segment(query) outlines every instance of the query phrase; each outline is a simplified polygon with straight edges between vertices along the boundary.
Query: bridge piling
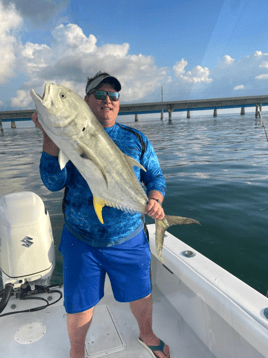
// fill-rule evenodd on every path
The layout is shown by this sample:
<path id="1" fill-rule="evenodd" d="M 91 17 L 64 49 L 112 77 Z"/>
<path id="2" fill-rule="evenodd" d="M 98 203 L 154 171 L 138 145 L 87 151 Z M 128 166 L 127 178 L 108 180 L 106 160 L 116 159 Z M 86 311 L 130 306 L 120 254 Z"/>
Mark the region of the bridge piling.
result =
<path id="1" fill-rule="evenodd" d="M 164 111 L 163 110 L 161 111 L 160 120 L 163 121 L 164 121 Z"/>
<path id="2" fill-rule="evenodd" d="M 135 113 L 135 122 L 138 122 L 138 115 L 139 114 Z"/>
<path id="3" fill-rule="evenodd" d="M 169 117 L 169 123 L 172 123 L 172 115 L 173 109 L 168 109 Z"/>
<path id="4" fill-rule="evenodd" d="M 217 109 L 214 109 L 213 116 L 213 117 L 217 117 Z"/>
<path id="5" fill-rule="evenodd" d="M 12 129 L 16 129 L 16 125 L 15 121 L 11 121 L 11 127 Z"/>
<path id="6" fill-rule="evenodd" d="M 241 107 L 241 115 L 245 115 L 245 107 Z"/>
<path id="7" fill-rule="evenodd" d="M 190 114 L 190 110 L 187 110 L 187 119 L 190 119 L 191 118 Z"/>
<path id="8" fill-rule="evenodd" d="M 0 127 L 1 133 L 3 130 L 2 123 L 2 119 L 0 117 Z"/>
<path id="9" fill-rule="evenodd" d="M 259 118 L 261 117 L 262 107 L 262 103 L 257 103 L 256 105 L 255 118 Z"/>

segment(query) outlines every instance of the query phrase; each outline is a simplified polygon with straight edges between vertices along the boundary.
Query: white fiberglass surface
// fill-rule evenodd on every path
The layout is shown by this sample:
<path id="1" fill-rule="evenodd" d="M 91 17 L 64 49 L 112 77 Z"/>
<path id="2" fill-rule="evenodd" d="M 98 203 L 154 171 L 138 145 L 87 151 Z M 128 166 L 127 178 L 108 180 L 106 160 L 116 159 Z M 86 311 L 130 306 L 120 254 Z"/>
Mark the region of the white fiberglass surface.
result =
<path id="1" fill-rule="evenodd" d="M 37 357 L 42 358 L 69 358 L 69 351 L 70 347 L 66 322 L 66 314 L 61 301 L 54 306 L 32 313 L 25 313 L 2 317 L 0 319 L 0 338 L 1 356 L 8 358 L 33 358 Z M 170 346 L 172 358 L 215 358 L 208 349 L 194 333 L 174 308 L 170 304 L 156 286 L 153 289 L 153 327 L 156 334 L 160 338 Z M 139 331 L 136 321 L 132 314 L 128 303 L 118 303 L 114 299 L 108 287 L 108 292 L 98 305 L 102 307 L 100 310 L 96 310 L 96 315 L 87 337 L 88 342 L 92 342 L 91 337 L 98 337 L 101 342 L 101 338 L 98 322 L 103 316 L 103 306 L 107 306 L 112 315 L 115 326 L 118 333 L 118 337 L 122 336 L 122 341 L 127 347 L 121 347 L 121 351 L 113 352 L 104 355 L 113 358 L 149 358 L 150 354 L 137 342 Z M 17 330 L 32 322 L 38 322 L 46 325 L 46 331 L 44 337 L 35 342 L 28 344 L 20 344 L 14 338 Z M 32 302 L 21 302 L 13 299 L 7 307 L 7 313 L 12 305 L 16 304 L 18 309 L 26 309 L 25 304 L 33 306 Z M 88 358 L 94 358 L 98 354 L 97 350 L 90 352 L 90 343 L 87 345 Z M 108 336 L 102 321 L 103 335 Z M 120 343 L 119 337 L 117 342 Z"/>

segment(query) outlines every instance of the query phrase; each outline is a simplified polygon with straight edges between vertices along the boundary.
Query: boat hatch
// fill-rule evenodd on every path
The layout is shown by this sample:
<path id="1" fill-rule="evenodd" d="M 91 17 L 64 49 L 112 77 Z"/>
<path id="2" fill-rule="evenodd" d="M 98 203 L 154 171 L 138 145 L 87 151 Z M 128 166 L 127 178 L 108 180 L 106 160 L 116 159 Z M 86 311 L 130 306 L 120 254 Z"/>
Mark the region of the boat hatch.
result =
<path id="1" fill-rule="evenodd" d="M 125 349 L 126 344 L 122 335 L 119 330 L 116 322 L 113 316 L 111 309 L 108 305 L 103 304 L 95 307 L 94 316 L 91 327 L 87 335 L 85 344 L 87 357 L 93 358 L 97 358 L 106 356 L 110 354 L 118 352 Z"/>
<path id="2" fill-rule="evenodd" d="M 46 333 L 46 326 L 44 323 L 40 322 L 32 322 L 27 324 L 20 327 L 16 332 L 14 337 L 15 341 L 19 343 L 20 344 L 30 344 L 36 342 L 42 338 Z"/>

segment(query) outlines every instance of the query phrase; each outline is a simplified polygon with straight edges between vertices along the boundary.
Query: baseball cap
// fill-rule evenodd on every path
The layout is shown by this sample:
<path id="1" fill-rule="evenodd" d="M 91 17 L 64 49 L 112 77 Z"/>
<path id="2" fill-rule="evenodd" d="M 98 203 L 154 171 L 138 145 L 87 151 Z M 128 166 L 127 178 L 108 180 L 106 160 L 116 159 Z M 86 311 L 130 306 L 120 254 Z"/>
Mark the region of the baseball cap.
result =
<path id="1" fill-rule="evenodd" d="M 119 81 L 114 77 L 107 73 L 108 72 L 99 71 L 94 77 L 89 79 L 86 88 L 86 94 L 95 89 L 103 80 L 107 79 L 111 80 L 109 81 L 114 84 L 115 88 L 115 89 L 118 93 L 121 89 L 121 85 Z"/>

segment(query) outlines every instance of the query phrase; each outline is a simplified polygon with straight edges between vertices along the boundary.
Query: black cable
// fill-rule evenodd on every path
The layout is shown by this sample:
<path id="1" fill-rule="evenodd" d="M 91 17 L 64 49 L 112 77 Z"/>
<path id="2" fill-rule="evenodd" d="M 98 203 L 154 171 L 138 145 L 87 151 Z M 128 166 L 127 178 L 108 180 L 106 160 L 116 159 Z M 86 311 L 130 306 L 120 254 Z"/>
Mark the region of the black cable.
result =
<path id="1" fill-rule="evenodd" d="M 52 303 L 50 303 L 45 299 L 41 297 L 29 297 L 24 296 L 20 297 L 20 299 L 25 300 L 41 300 L 46 302 L 46 305 L 30 309 L 26 310 L 11 312 L 4 314 L 0 315 L 0 318 L 5 316 L 22 313 L 31 312 L 35 312 L 46 308 L 58 302 L 62 297 L 63 296 L 61 291 L 57 290 L 50 290 L 50 287 L 61 286 L 59 285 L 52 285 L 49 287 L 45 288 L 44 293 L 46 292 L 49 293 L 58 293 L 60 296 L 57 300 Z"/>

